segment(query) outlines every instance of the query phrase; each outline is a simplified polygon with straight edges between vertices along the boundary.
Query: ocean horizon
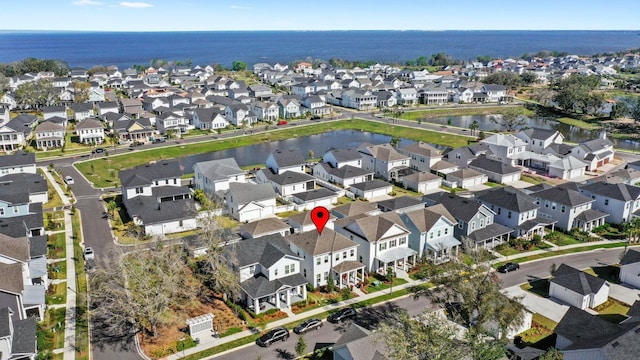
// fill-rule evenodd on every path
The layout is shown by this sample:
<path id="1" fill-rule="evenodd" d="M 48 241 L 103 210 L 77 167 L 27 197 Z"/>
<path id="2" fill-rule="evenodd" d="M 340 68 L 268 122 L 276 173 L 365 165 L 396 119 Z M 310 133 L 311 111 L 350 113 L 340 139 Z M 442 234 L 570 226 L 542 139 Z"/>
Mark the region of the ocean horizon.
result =
<path id="1" fill-rule="evenodd" d="M 442 52 L 461 60 L 470 60 L 482 55 L 487 55 L 496 58 L 519 57 L 525 54 L 547 51 L 565 52 L 582 55 L 640 49 L 640 33 L 636 30 L 609 30 L 603 31 L 581 30 L 372 30 L 211 31 L 116 32 L 94 31 L 0 30 L 0 63 L 8 63 L 29 57 L 64 60 L 72 67 L 89 67 L 97 65 L 118 65 L 121 69 L 134 65 L 148 65 L 152 59 L 163 59 L 169 61 L 190 60 L 194 65 L 217 64 L 229 67 L 233 61 L 243 61 L 250 65 L 257 62 L 288 63 L 298 60 L 340 58 L 346 60 L 375 61 L 398 64 L 424 56 Z"/>

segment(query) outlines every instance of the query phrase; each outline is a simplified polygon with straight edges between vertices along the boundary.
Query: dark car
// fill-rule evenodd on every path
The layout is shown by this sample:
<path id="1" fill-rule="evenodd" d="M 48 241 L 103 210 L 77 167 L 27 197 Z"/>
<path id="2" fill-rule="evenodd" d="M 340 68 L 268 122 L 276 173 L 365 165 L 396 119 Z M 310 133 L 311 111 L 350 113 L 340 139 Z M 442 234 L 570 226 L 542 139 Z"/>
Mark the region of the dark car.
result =
<path id="1" fill-rule="evenodd" d="M 95 149 L 91 152 L 95 154 L 100 153 L 104 153 L 105 151 L 105 149 L 103 148 L 97 148 Z"/>
<path id="2" fill-rule="evenodd" d="M 302 323 L 294 328 L 293 331 L 297 334 L 301 334 L 305 333 L 310 330 L 314 329 L 316 330 L 320 329 L 323 325 L 322 321 L 321 320 L 316 318 L 311 318 L 313 319 L 308 319 L 306 320 Z"/>
<path id="3" fill-rule="evenodd" d="M 356 312 L 354 308 L 348 307 L 350 308 L 344 308 L 330 315 L 327 319 L 329 322 L 336 323 L 347 320 L 348 319 L 354 318 L 356 316 Z"/>
<path id="4" fill-rule="evenodd" d="M 279 341 L 286 341 L 289 337 L 289 331 L 285 328 L 279 327 L 271 330 L 265 334 L 260 337 L 256 342 L 260 346 L 265 347 L 269 347 L 273 343 Z"/>
<path id="5" fill-rule="evenodd" d="M 510 262 L 500 266 L 497 270 L 497 271 L 503 273 L 507 273 L 511 271 L 515 271 L 519 269 L 519 264 L 511 262 Z"/>

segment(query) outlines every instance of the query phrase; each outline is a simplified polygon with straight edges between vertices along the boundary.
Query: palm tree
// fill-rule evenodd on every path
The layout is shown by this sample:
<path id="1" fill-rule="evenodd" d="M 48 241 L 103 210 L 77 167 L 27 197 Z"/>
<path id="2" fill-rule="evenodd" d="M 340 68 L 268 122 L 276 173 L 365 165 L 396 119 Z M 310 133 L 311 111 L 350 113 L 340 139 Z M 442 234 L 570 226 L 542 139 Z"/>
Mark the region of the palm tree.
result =
<path id="1" fill-rule="evenodd" d="M 474 120 L 468 127 L 471 132 L 471 135 L 474 136 L 476 132 L 479 128 L 479 124 L 477 120 Z"/>
<path id="2" fill-rule="evenodd" d="M 111 200 L 107 202 L 106 207 L 110 218 L 113 219 L 115 218 L 115 213 L 120 210 L 120 209 L 117 204 L 114 200 Z"/>
<path id="3" fill-rule="evenodd" d="M 391 146 L 397 149 L 398 146 L 400 142 L 400 138 L 394 135 L 390 141 Z"/>

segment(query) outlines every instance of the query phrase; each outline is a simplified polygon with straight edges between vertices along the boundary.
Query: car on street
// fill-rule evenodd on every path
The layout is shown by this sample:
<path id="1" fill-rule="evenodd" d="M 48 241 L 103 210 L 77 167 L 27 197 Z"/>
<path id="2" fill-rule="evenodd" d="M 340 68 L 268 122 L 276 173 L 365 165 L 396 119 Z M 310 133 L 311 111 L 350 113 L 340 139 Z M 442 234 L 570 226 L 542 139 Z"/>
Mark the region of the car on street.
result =
<path id="1" fill-rule="evenodd" d="M 64 178 L 64 182 L 68 185 L 70 185 L 74 184 L 74 179 L 70 176 L 65 176 Z"/>
<path id="2" fill-rule="evenodd" d="M 288 122 L 284 120 L 282 120 L 278 122 L 277 125 L 287 125 Z"/>
<path id="3" fill-rule="evenodd" d="M 507 273 L 513 271 L 515 271 L 519 269 L 519 264 L 511 262 L 508 262 L 498 267 L 497 271 L 501 273 Z"/>
<path id="4" fill-rule="evenodd" d="M 280 341 L 286 341 L 290 336 L 289 332 L 286 328 L 282 327 L 278 327 L 271 330 L 256 340 L 257 345 L 264 347 L 268 347 L 275 342 Z"/>
<path id="5" fill-rule="evenodd" d="M 93 150 L 92 153 L 96 154 L 100 153 L 104 153 L 105 151 L 105 149 L 103 148 L 97 148 Z"/>
<path id="6" fill-rule="evenodd" d="M 356 316 L 356 312 L 354 308 L 350 307 L 349 307 L 338 310 L 337 312 L 336 312 L 328 316 L 327 320 L 330 322 L 335 323 L 341 322 L 350 319 L 354 318 Z"/>
<path id="7" fill-rule="evenodd" d="M 293 331 L 297 334 L 303 334 L 310 330 L 319 330 L 323 325 L 322 320 L 316 318 L 312 318 L 306 320 L 294 328 Z"/>
<path id="8" fill-rule="evenodd" d="M 95 254 L 93 249 L 90 247 L 86 247 L 83 254 L 85 261 L 93 260 L 95 258 Z"/>

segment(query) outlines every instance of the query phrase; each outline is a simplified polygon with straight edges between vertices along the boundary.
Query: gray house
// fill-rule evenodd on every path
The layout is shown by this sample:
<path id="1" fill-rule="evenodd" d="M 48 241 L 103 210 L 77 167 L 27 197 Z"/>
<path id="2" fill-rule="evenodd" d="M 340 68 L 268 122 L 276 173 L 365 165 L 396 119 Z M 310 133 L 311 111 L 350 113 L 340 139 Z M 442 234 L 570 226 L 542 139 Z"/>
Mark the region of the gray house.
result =
<path id="1" fill-rule="evenodd" d="M 577 228 L 583 231 L 589 231 L 598 226 L 603 225 L 608 213 L 592 209 L 592 205 L 595 201 L 595 199 L 585 196 L 578 191 L 564 186 L 557 186 L 552 188 L 534 193 L 531 196 L 535 197 L 541 214 L 546 218 L 555 220 L 559 228 L 566 231 Z"/>
<path id="2" fill-rule="evenodd" d="M 640 187 L 619 183 L 598 182 L 580 187 L 580 193 L 595 200 L 592 205 L 593 209 L 608 213 L 609 215 L 605 220 L 610 223 L 615 223 L 620 224 L 631 221 L 635 217 L 640 215 Z"/>

